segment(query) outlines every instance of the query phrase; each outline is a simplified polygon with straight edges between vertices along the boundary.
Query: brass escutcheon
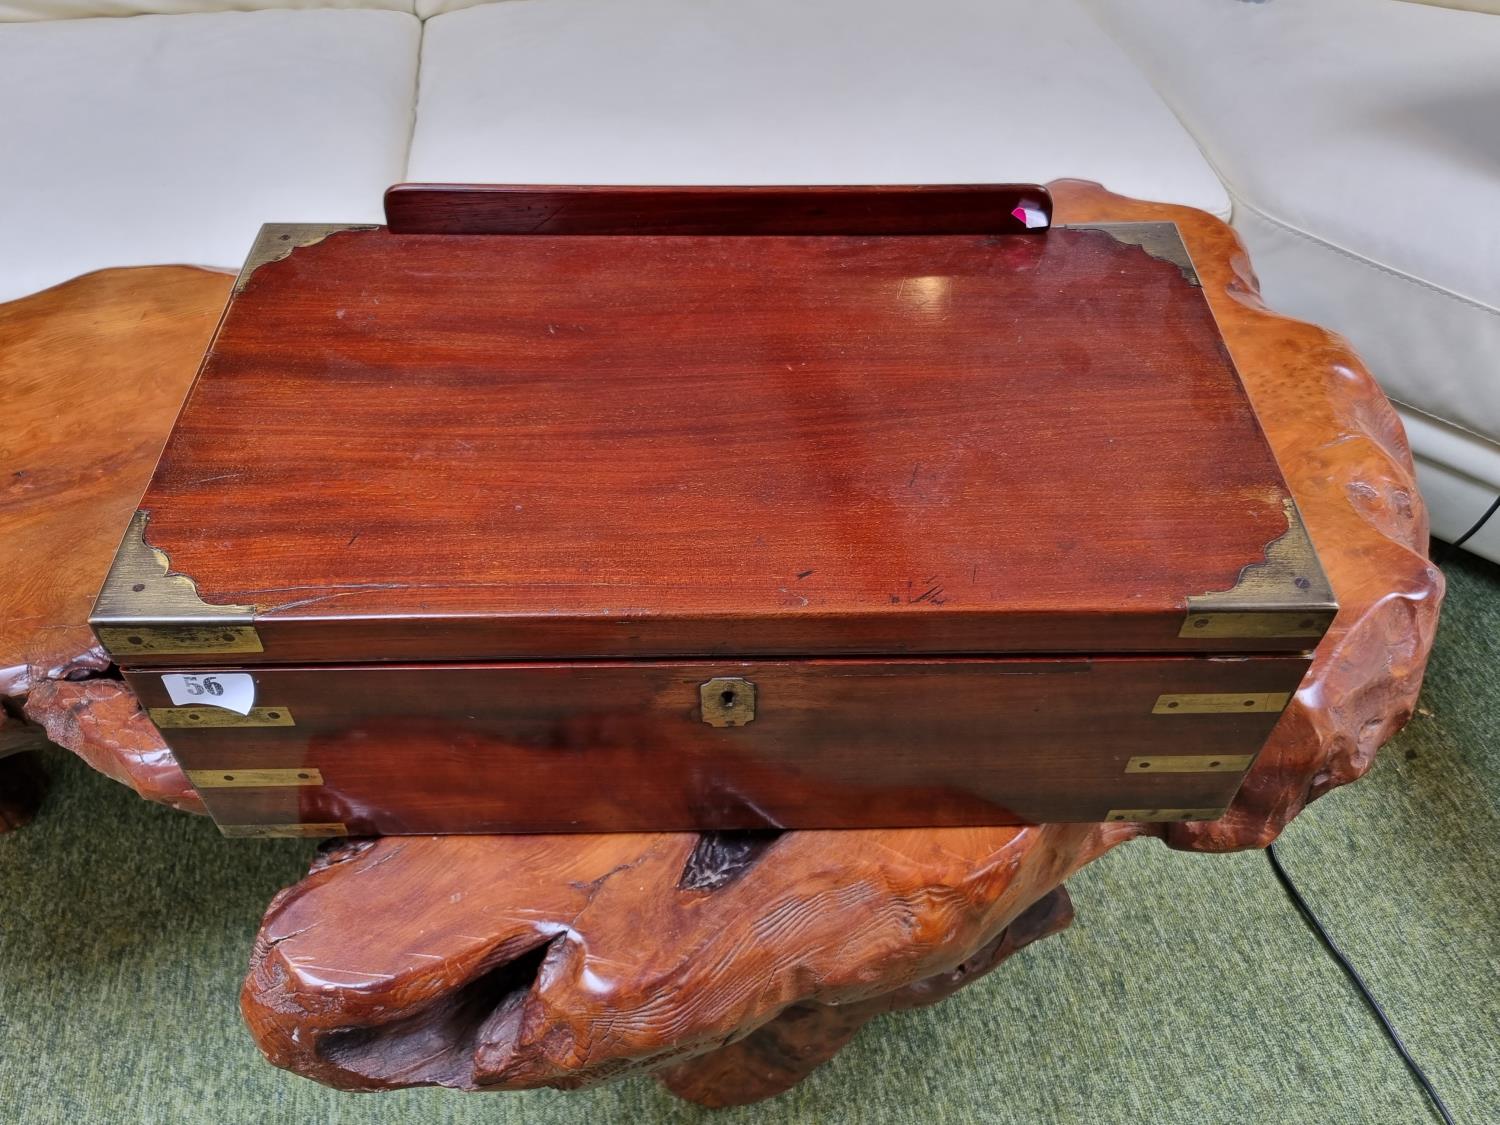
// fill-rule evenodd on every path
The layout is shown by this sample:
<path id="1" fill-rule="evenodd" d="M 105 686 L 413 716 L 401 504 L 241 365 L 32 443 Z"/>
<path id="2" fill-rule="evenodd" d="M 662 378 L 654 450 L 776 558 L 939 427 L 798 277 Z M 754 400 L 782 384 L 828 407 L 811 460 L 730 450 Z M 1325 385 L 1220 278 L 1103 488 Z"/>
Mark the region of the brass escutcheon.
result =
<path id="1" fill-rule="evenodd" d="M 756 712 L 756 687 L 753 682 L 741 677 L 716 677 L 701 684 L 699 688 L 702 720 L 713 727 L 733 727 L 743 725 L 753 720 Z"/>

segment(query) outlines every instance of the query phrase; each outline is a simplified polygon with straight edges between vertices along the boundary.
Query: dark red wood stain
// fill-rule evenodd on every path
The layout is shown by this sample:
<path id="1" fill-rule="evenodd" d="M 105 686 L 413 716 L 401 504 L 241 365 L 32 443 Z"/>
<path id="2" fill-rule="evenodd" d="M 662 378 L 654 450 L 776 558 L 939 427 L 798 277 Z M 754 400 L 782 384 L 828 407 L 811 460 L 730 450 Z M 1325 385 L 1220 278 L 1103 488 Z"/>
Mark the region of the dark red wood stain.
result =
<path id="1" fill-rule="evenodd" d="M 290 708 L 296 726 L 169 730 L 171 748 L 188 769 L 317 768 L 324 785 L 203 790 L 221 824 L 344 823 L 352 833 L 648 830 L 982 824 L 1103 819 L 1111 809 L 1220 809 L 1233 797 L 1239 773 L 1126 773 L 1135 754 L 1254 755 L 1278 718 L 1271 713 L 1154 716 L 1162 692 L 1291 692 L 1308 664 L 1307 637 L 1180 637 L 1190 596 L 1229 589 L 1287 528 L 1288 493 L 1191 272 L 1101 228 L 1022 233 L 1010 209 L 1046 198 L 1038 189 L 498 189 L 405 187 L 388 196 L 392 227 L 336 232 L 255 269 L 239 286 L 143 502 L 147 538 L 211 605 L 252 605 L 261 654 L 137 657 L 128 677 L 149 707 L 167 702 L 153 665 L 253 672 L 258 705 Z M 729 730 L 702 722 L 697 685 L 722 674 L 751 677 L 760 693 L 754 722 Z"/>
<path id="2" fill-rule="evenodd" d="M 1187 596 L 1229 587 L 1285 528 L 1283 484 L 1199 292 L 1174 266 L 1097 230 L 1056 229 L 1044 236 L 771 237 L 423 236 L 372 230 L 336 234 L 257 270 L 232 305 L 142 505 L 152 513 L 147 535 L 212 603 L 254 603 L 267 661 L 557 658 L 616 655 L 1081 652 L 1235 647 L 1177 638 Z"/>
<path id="3" fill-rule="evenodd" d="M 871 235 L 1016 233 L 1039 228 L 1026 222 L 1025 210 L 1049 224 L 1052 208 L 1050 194 L 1041 185 L 903 186 L 838 187 L 834 186 L 750 187 L 610 187 L 398 184 L 385 194 L 388 229 L 400 234 L 606 234 Z"/>
<path id="4" fill-rule="evenodd" d="M 1223 808 L 1239 786 L 1240 772 L 1126 774 L 1126 762 L 1134 755 L 1255 754 L 1280 716 L 1274 713 L 1153 715 L 1160 693 L 1221 691 L 1229 680 L 1243 692 L 1292 691 L 1307 665 L 1299 654 L 1217 662 L 1189 657 L 1027 660 L 645 662 L 256 669 L 258 703 L 290 710 L 296 726 L 171 730 L 172 751 L 187 769 L 317 767 L 324 787 L 204 788 L 202 794 L 220 823 L 344 822 L 354 832 L 675 830 L 701 828 L 901 826 L 1103 820 L 1111 808 Z M 698 685 L 715 676 L 747 677 L 757 685 L 756 719 L 741 728 L 714 728 L 700 718 Z M 146 706 L 167 706 L 159 675 L 139 671 L 128 676 Z"/>

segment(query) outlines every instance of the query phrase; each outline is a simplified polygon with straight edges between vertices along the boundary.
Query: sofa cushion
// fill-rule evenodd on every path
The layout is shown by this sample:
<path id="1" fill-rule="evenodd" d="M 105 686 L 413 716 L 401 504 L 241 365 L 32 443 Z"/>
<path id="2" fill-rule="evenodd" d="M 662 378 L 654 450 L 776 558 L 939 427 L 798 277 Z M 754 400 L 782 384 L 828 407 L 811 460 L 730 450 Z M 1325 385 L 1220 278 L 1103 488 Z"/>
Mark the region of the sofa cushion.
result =
<path id="1" fill-rule="evenodd" d="M 8 300 L 101 267 L 165 263 L 236 267 L 263 221 L 380 221 L 383 187 L 402 178 L 412 110 L 420 23 L 411 15 L 380 11 L 321 10 L 181 15 L 0 25 L 0 146 L 6 174 L 0 178 L 0 300 Z"/>
<path id="2" fill-rule="evenodd" d="M 395 10 L 414 13 L 414 0 L 0 0 L 0 22 L 130 16 L 144 14 L 182 14 L 273 9 L 351 8 Z"/>
<path id="3" fill-rule="evenodd" d="M 1278 309 L 1332 328 L 1348 336 L 1407 419 L 1420 470 L 1437 466 L 1476 481 L 1477 496 L 1500 490 L 1500 109 L 1500 19 L 1484 14 L 1390 0 L 1281 0 L 1257 5 L 1225 0 L 1086 0 L 1101 20 L 1137 58 L 1214 163 L 1234 199 L 1234 223 L 1246 241 L 1269 304 Z M 1484 510 L 1449 510 L 1432 490 L 1437 529 L 1451 534 Z"/>
<path id="4" fill-rule="evenodd" d="M 409 169 L 410 179 L 539 183 L 861 183 L 1027 181 L 1069 176 L 1100 180 L 1118 191 L 1226 212 L 1226 196 L 1193 142 L 1131 63 L 1071 0 L 1039 4 L 1017 0 L 596 0 L 509 0 L 433 17 L 425 26 L 418 114 Z"/>

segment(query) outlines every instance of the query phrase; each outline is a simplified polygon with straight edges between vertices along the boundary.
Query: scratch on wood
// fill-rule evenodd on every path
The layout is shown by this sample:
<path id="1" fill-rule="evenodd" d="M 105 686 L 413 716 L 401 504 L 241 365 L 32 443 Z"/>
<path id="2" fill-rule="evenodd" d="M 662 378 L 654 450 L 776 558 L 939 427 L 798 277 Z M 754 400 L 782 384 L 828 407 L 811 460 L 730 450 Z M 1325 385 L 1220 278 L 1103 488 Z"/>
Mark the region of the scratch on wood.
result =
<path id="1" fill-rule="evenodd" d="M 549 210 L 529 229 L 528 233 L 534 233 L 547 224 L 563 210 L 563 206 L 558 206 Z"/>
<path id="2" fill-rule="evenodd" d="M 371 584 L 361 584 L 350 588 L 266 607 L 260 612 L 267 613 L 275 613 L 316 603 L 356 595 L 371 589 L 390 590 L 408 588 L 410 584 L 400 583 L 375 583 Z"/>

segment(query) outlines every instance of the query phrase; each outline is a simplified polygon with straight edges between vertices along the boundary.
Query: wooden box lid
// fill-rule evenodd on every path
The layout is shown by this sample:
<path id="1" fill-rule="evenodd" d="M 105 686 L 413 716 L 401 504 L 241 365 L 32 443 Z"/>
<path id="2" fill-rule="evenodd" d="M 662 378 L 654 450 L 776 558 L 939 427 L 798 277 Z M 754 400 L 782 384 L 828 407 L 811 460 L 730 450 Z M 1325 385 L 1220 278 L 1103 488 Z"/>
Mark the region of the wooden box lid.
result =
<path id="1" fill-rule="evenodd" d="M 1332 594 L 1222 341 L 1176 227 L 1161 222 L 1049 229 L 1046 191 L 1030 186 L 962 189 L 392 189 L 389 227 L 266 226 L 254 248 L 97 606 L 93 624 L 122 663 L 452 660 L 697 656 L 1287 651 L 1312 647 L 1334 615 Z"/>

